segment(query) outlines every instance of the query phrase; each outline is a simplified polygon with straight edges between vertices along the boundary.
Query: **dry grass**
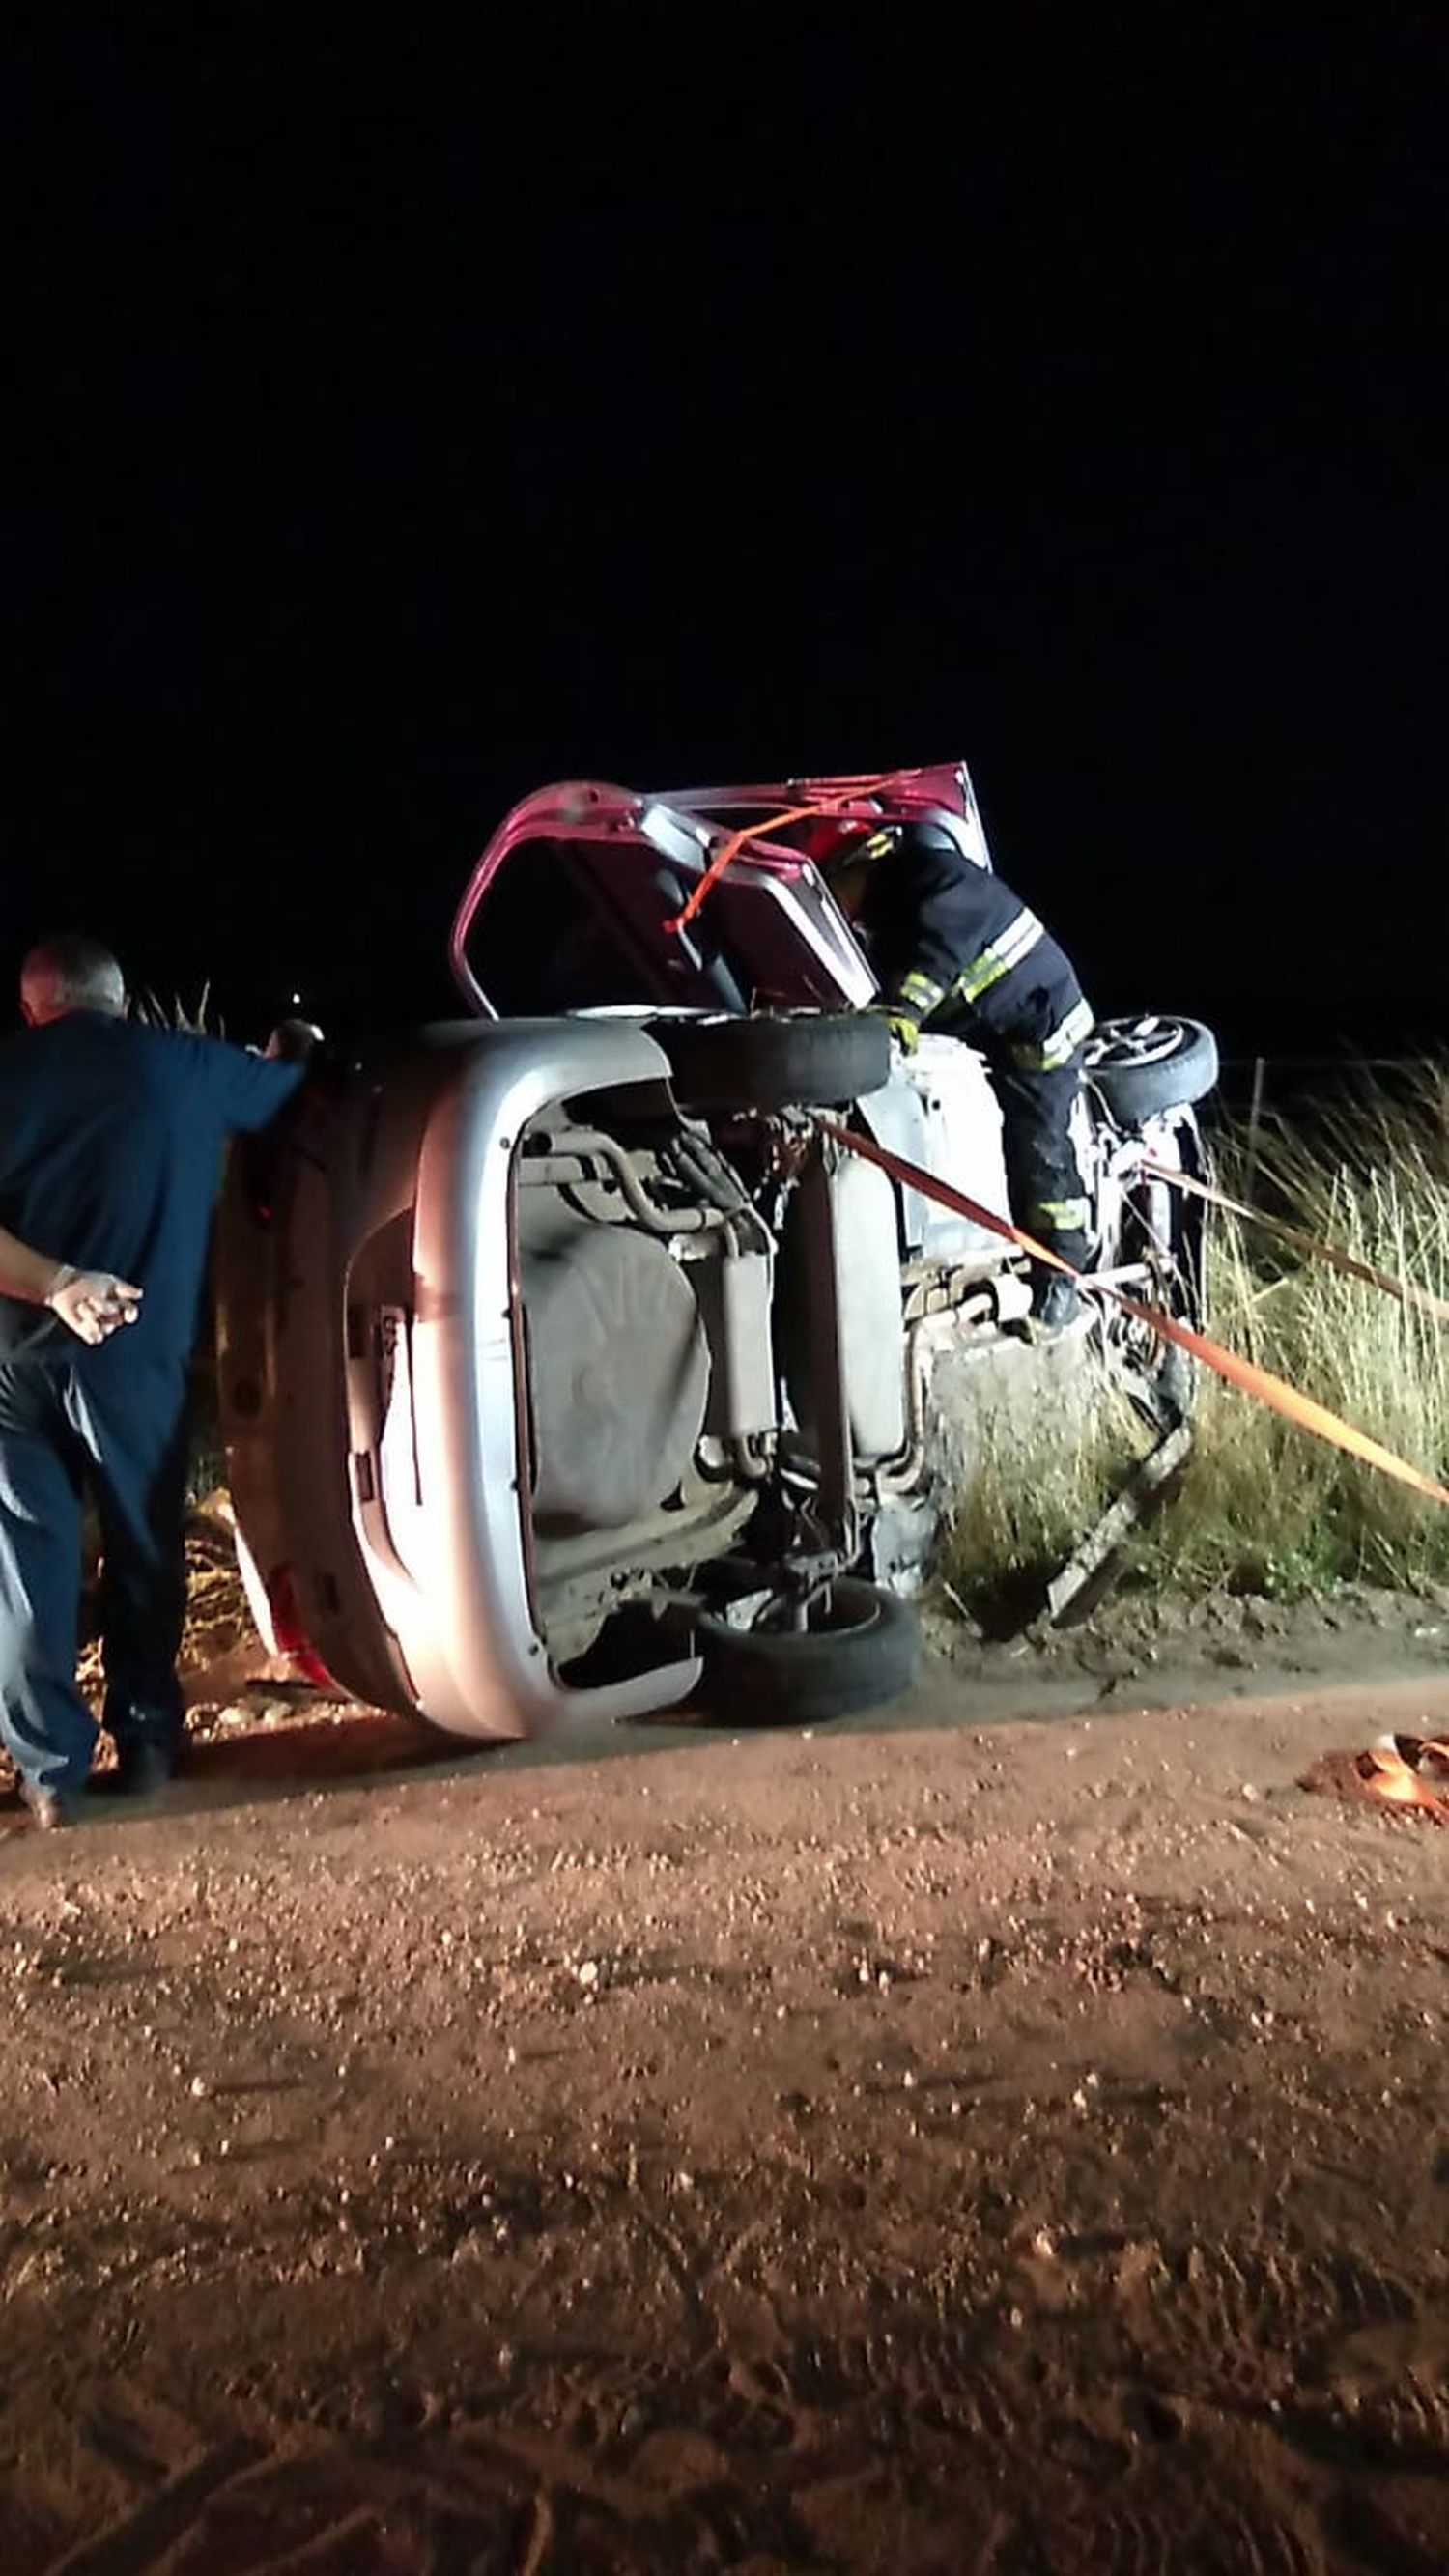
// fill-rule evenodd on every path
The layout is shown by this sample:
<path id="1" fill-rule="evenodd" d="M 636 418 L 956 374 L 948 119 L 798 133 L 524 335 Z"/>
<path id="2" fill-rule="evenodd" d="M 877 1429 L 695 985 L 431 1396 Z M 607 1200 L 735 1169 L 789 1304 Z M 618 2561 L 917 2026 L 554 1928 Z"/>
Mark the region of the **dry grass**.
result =
<path id="1" fill-rule="evenodd" d="M 1402 1584 L 1441 1575 L 1449 1565 L 1449 1511 L 1301 1431 L 1214 1379 L 1203 1391 L 1194 1461 L 1180 1498 L 1144 1553 L 1146 1564 L 1180 1582 L 1291 1594 L 1350 1578 Z M 1442 1480 L 1449 1461 L 1449 1334 L 1429 1316 L 1312 1258 L 1282 1255 L 1262 1229 L 1227 1217 L 1215 1222 L 1211 1261 L 1213 1326 L 1217 1335 L 1332 1409 L 1429 1474 Z M 1402 1103 L 1367 1089 L 1314 1140 L 1280 1129 L 1260 1163 L 1262 1200 L 1288 1221 L 1361 1261 L 1442 1297 L 1449 1294 L 1449 1136 L 1444 1069 L 1429 1065 Z M 1228 1138 L 1222 1158 L 1231 1173 L 1236 1140 Z"/>
<path id="2" fill-rule="evenodd" d="M 1179 1495 L 1131 1551 L 1140 1578 L 1196 1593 L 1217 1587 L 1290 1598 L 1352 1580 L 1408 1585 L 1449 1572 L 1449 1511 L 1332 1448 L 1221 1381 L 1203 1374 L 1194 1455 Z M 1317 1399 L 1432 1476 L 1449 1481 L 1449 1330 L 1372 1286 L 1278 1245 L 1261 1225 L 1216 1215 L 1211 1227 L 1210 1310 L 1214 1335 Z M 1428 1064 L 1398 1098 L 1367 1087 L 1311 1136 L 1280 1126 L 1259 1149 L 1254 1203 L 1363 1262 L 1449 1298 L 1449 1070 Z M 1007 1475 L 988 1467 L 957 1511 L 945 1567 L 953 1588 L 969 1598 L 1051 1568 L 1085 1530 L 1141 1446 L 1120 1404 L 1105 1391 L 1066 1444 L 1046 1430 Z M 1241 1188 L 1245 1140 L 1230 1131 L 1216 1140 L 1226 1188 Z"/>
<path id="3" fill-rule="evenodd" d="M 1148 1444 L 1142 1426 L 1116 1388 L 1095 1378 L 1079 1403 L 1067 1408 L 1037 1407 L 1028 1420 L 984 1418 L 975 1461 L 952 1514 L 942 1568 L 949 1586 L 964 1602 L 977 1609 L 1013 1604 L 1059 1566 L 1119 1490 L 1125 1470 Z"/>
<path id="4" fill-rule="evenodd" d="M 144 1025 L 176 1029 L 184 1032 L 225 1037 L 225 1022 L 211 1012 L 211 988 L 209 978 L 203 985 L 194 1006 L 188 1006 L 178 993 L 165 1003 L 150 988 L 131 996 L 129 1016 Z"/>

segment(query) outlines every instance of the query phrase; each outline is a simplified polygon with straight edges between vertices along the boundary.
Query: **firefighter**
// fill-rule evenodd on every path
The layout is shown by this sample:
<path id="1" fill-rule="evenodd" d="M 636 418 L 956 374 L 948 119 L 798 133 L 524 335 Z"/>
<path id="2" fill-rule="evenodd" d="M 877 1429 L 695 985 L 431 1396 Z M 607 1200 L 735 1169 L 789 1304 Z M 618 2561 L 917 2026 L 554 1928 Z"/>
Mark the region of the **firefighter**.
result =
<path id="1" fill-rule="evenodd" d="M 881 986 L 880 1010 L 903 1049 L 912 1052 L 923 1028 L 962 1037 L 987 1058 L 1003 1118 L 1003 1143 L 1012 1216 L 1025 1232 L 1080 1270 L 1090 1257 L 1090 1205 L 1075 1136 L 1083 1051 L 1094 1021 L 1068 956 L 1003 880 L 968 857 L 945 817 L 918 818 L 874 830 L 826 870 L 833 890 L 857 925 Z M 1074 1318 L 1080 1301 L 1069 1277 L 1039 1261 L 1032 1266 L 1033 1322 L 1042 1334 L 1060 1329 Z"/>

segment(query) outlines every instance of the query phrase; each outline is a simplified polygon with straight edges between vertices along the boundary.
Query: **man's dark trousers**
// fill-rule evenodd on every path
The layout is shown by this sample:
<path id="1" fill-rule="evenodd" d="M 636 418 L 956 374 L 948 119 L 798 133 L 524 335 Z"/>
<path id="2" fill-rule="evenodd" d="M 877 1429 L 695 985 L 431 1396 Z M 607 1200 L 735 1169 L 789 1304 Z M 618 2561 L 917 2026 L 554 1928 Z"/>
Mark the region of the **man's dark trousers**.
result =
<path id="1" fill-rule="evenodd" d="M 73 1681 L 83 1487 L 97 1497 L 105 1562 L 101 1602 L 107 1686 L 104 1715 L 121 1751 L 175 1748 L 182 1710 L 172 1667 L 182 1619 L 186 1380 L 200 1314 L 207 1247 L 223 1148 L 231 1134 L 254 1134 L 271 1122 L 302 1080 L 302 1065 L 269 1061 L 222 1041 L 79 1010 L 0 1040 L 0 1226 L 59 1262 L 109 1271 L 144 1291 L 139 1318 L 92 1349 L 26 1302 L 0 1296 L 0 1735 L 27 1787 L 77 1788 L 95 1735 Z"/>
<path id="2" fill-rule="evenodd" d="M 187 1460 L 187 1370 L 174 1360 L 126 1352 L 124 1332 L 96 1351 L 74 1342 L 56 1325 L 38 1349 L 0 1363 L 0 1737 L 21 1775 L 47 1790 L 78 1791 L 89 1773 L 96 1728 L 75 1681 L 80 1592 L 82 1511 L 87 1488 L 98 1510 L 103 1559 L 99 1609 L 105 1688 L 103 1720 L 122 1759 L 144 1744 L 174 1755 L 181 1739 L 183 1708 L 175 1668 L 185 1608 L 184 1520 Z"/>

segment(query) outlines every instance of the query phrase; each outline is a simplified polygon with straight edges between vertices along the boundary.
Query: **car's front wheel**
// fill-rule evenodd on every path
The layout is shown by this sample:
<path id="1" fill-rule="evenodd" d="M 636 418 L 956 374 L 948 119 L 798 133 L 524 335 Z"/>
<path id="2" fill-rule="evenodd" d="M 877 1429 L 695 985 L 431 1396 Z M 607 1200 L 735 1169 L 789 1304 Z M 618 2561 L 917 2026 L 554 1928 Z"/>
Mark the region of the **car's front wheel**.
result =
<path id="1" fill-rule="evenodd" d="M 1099 1093 L 1112 1117 L 1121 1125 L 1132 1126 L 1149 1117 L 1202 1099 L 1217 1084 L 1219 1069 L 1218 1046 L 1212 1030 L 1192 1019 L 1153 1014 L 1131 1019 L 1110 1019 L 1099 1024 L 1086 1046 L 1083 1077 Z"/>

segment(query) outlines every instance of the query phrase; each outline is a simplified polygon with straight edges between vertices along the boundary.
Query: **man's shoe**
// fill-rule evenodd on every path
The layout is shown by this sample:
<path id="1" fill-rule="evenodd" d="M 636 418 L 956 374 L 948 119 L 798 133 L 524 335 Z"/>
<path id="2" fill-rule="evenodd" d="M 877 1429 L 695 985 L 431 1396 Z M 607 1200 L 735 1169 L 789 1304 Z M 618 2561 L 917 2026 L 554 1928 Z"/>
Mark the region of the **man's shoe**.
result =
<path id="1" fill-rule="evenodd" d="M 80 1792 L 56 1788 L 21 1780 L 20 1794 L 38 1829 L 48 1831 L 69 1828 L 79 1822 L 83 1811 L 83 1800 Z"/>
<path id="2" fill-rule="evenodd" d="M 171 1782 L 180 1766 L 181 1750 L 179 1746 L 144 1740 L 118 1748 L 116 1767 L 110 1779 L 115 1794 L 131 1797 L 143 1797 L 155 1794 Z"/>

